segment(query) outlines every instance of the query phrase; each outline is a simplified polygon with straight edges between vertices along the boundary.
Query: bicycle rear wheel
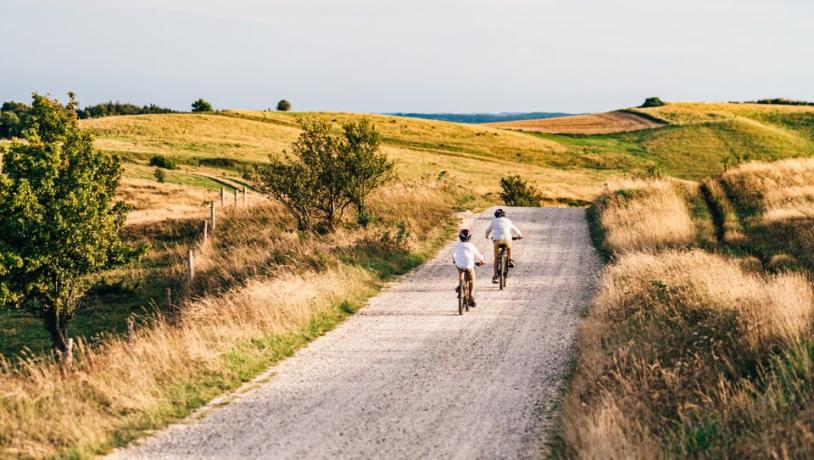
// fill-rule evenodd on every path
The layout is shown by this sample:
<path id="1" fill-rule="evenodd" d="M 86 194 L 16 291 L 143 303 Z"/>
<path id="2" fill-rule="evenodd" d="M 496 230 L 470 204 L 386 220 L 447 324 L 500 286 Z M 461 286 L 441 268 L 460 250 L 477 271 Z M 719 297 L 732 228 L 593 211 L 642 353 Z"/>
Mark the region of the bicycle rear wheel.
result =
<path id="1" fill-rule="evenodd" d="M 466 312 L 469 312 L 470 308 L 471 290 L 471 282 L 464 281 L 464 285 L 466 286 L 466 294 L 464 302 Z"/>
<path id="2" fill-rule="evenodd" d="M 465 290 L 465 283 L 462 278 L 460 281 L 459 279 L 458 302 L 458 311 L 459 315 L 463 315 L 463 309 L 465 301 L 466 303 L 465 293 L 464 288 Z"/>
<path id="3" fill-rule="evenodd" d="M 501 253 L 500 266 L 500 289 L 503 290 L 506 286 L 508 266 L 508 256 L 505 250 Z"/>

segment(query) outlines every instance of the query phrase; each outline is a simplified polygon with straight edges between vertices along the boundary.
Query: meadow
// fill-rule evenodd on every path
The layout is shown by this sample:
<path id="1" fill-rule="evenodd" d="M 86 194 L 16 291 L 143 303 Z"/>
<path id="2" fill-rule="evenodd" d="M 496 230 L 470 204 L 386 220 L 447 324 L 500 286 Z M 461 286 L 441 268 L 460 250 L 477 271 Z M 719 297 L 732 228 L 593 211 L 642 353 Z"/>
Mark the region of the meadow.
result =
<path id="1" fill-rule="evenodd" d="M 455 211 L 483 208 L 498 202 L 499 178 L 516 173 L 539 187 L 546 206 L 585 206 L 592 203 L 593 231 L 598 247 L 613 262 L 582 340 L 613 332 L 613 343 L 622 343 L 653 324 L 637 322 L 635 328 L 616 327 L 630 310 L 624 310 L 641 298 L 661 300 L 658 315 L 683 315 L 668 298 L 695 305 L 714 297 L 724 315 L 745 315 L 737 331 L 750 339 L 741 354 L 720 359 L 747 359 L 750 379 L 768 363 L 760 358 L 766 350 L 805 337 L 806 331 L 795 326 L 806 313 L 808 298 L 799 274 L 812 267 L 810 244 L 811 164 L 804 161 L 739 164 L 749 159 L 772 160 L 813 154 L 814 109 L 736 105 L 673 104 L 645 112 L 665 125 L 640 131 L 593 135 L 536 133 L 389 116 L 339 113 L 286 113 L 237 110 L 202 114 L 159 114 L 86 119 L 80 123 L 95 133 L 97 148 L 121 156 L 125 172 L 117 194 L 131 207 L 123 235 L 131 242 L 151 245 L 147 256 L 132 266 L 100 274 L 69 332 L 82 341 L 76 365 L 68 371 L 49 355 L 49 340 L 37 319 L 4 310 L 0 315 L 0 385 L 5 390 L 0 411 L 0 455 L 34 457 L 85 456 L 108 451 L 148 430 L 158 428 L 244 382 L 351 314 L 387 280 L 416 266 L 452 235 Z M 374 196 L 370 204 L 375 219 L 368 229 L 346 221 L 334 235 L 300 235 L 282 209 L 257 192 L 245 178 L 247 169 L 281 156 L 298 134 L 304 117 L 330 121 L 336 129 L 344 122 L 366 116 L 382 134 L 382 150 L 397 163 L 398 180 Z M 227 192 L 227 206 L 220 208 L 221 228 L 199 253 L 196 281 L 186 284 L 184 263 L 187 249 L 196 243 L 210 201 L 218 202 L 222 186 Z M 582 396 L 579 382 L 597 378 L 609 366 L 604 350 L 582 351 L 572 394 Z M 712 285 L 699 295 L 695 290 L 712 272 L 680 279 L 695 259 L 710 270 L 722 270 L 719 285 L 747 286 L 741 297 Z M 589 429 L 620 442 L 635 442 L 584 423 L 565 408 L 565 423 L 580 437 Z M 167 171 L 164 183 L 157 182 L 150 159 L 160 154 L 179 166 Z M 643 429 L 639 446 L 668 439 L 676 446 L 683 441 Z M 767 325 L 754 319 L 760 308 L 789 309 L 789 315 L 775 314 Z M 249 189 L 249 206 L 230 205 L 233 190 Z M 620 398 L 608 412 L 595 412 L 602 420 L 629 409 Z M 568 439 L 563 452 L 584 453 L 581 439 Z M 675 280 L 676 291 L 647 282 L 655 269 L 666 287 Z M 689 320 L 674 331 L 676 341 L 696 325 Z M 792 289 L 793 299 L 779 300 L 765 294 Z M 624 294 L 629 283 L 652 291 Z M 628 276 L 622 261 L 640 267 Z M 635 419 L 647 429 L 654 419 Z M 608 395 L 620 389 L 609 384 Z"/>

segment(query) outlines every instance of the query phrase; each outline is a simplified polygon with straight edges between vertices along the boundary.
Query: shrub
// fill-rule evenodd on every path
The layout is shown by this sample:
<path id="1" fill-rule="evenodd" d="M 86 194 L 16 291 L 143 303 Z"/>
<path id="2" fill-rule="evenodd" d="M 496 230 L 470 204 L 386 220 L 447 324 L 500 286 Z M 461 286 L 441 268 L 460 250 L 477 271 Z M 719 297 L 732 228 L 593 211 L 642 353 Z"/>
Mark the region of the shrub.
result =
<path id="1" fill-rule="evenodd" d="M 648 97 L 640 107 L 644 108 L 651 107 L 657 107 L 665 105 L 665 104 L 660 98 L 656 97 Z"/>
<path id="2" fill-rule="evenodd" d="M 286 112 L 291 110 L 292 106 L 290 102 L 287 100 L 283 99 L 278 102 L 277 106 L 277 110 Z"/>
<path id="3" fill-rule="evenodd" d="M 193 102 L 191 106 L 192 108 L 192 112 L 209 112 L 213 111 L 213 107 L 209 102 L 202 98 L 200 98 Z"/>
<path id="4" fill-rule="evenodd" d="M 171 170 L 176 169 L 176 165 L 174 161 L 162 155 L 155 155 L 150 160 L 150 166 L 154 166 L 160 168 Z"/>
<path id="5" fill-rule="evenodd" d="M 166 179 L 166 173 L 163 169 L 159 168 L 155 168 L 154 175 L 156 179 L 159 183 L 164 183 Z"/>
<path id="6" fill-rule="evenodd" d="M 505 204 L 512 206 L 539 206 L 542 196 L 536 188 L 518 175 L 502 177 L 500 183 L 502 191 L 500 195 Z"/>
<path id="7" fill-rule="evenodd" d="M 379 133 L 365 120 L 345 124 L 342 137 L 331 133 L 331 125 L 326 122 L 305 122 L 299 138 L 292 146 L 292 154 L 286 152 L 283 160 L 272 158 L 271 163 L 258 171 L 259 187 L 287 208 L 296 219 L 299 230 L 307 230 L 315 227 L 320 230 L 332 231 L 343 216 L 347 208 L 352 205 L 356 206 L 361 223 L 369 222 L 370 218 L 366 213 L 365 200 L 370 193 L 394 177 L 394 165 L 379 150 Z"/>
<path id="8" fill-rule="evenodd" d="M 0 175 L 0 305 L 25 309 L 41 318 L 56 348 L 62 350 L 68 349 L 67 328 L 88 288 L 89 275 L 124 263 L 136 254 L 118 237 L 125 220 L 125 205 L 113 201 L 122 170 L 119 158 L 94 150 L 92 133 L 79 128 L 75 111 L 76 103 L 71 93 L 69 105 L 64 107 L 57 101 L 35 94 L 24 128 L 25 143 L 13 143 L 4 157 L 3 171 Z"/>

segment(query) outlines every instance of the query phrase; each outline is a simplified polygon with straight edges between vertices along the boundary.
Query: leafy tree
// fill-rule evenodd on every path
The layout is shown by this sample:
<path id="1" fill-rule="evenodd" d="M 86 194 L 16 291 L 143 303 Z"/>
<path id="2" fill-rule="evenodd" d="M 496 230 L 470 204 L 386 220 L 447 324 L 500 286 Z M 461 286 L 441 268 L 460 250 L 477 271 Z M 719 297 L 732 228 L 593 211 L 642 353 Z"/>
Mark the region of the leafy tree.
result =
<path id="1" fill-rule="evenodd" d="M 192 103 L 192 112 L 209 112 L 213 111 L 213 107 L 209 102 L 202 98 L 200 98 Z"/>
<path id="2" fill-rule="evenodd" d="M 641 106 L 642 108 L 653 107 L 657 107 L 665 105 L 665 104 L 660 98 L 656 97 L 648 97 L 645 101 Z"/>
<path id="3" fill-rule="evenodd" d="M 130 261 L 137 253 L 120 239 L 119 231 L 125 221 L 125 205 L 114 200 L 122 169 L 119 158 L 94 150 L 92 132 L 78 128 L 76 111 L 76 101 L 71 93 L 69 105 L 63 106 L 57 101 L 35 94 L 29 115 L 26 119 L 23 133 L 25 142 L 13 142 L 5 153 L 0 181 L 0 305 L 12 308 L 24 308 L 42 318 L 56 349 L 67 349 L 67 328 L 70 320 L 74 317 L 89 286 L 88 275 Z"/>
<path id="4" fill-rule="evenodd" d="M 30 109 L 28 105 L 12 101 L 6 101 L 0 107 L 0 138 L 9 138 L 21 136 L 23 122 L 27 115 Z"/>
<path id="5" fill-rule="evenodd" d="M 542 196 L 536 188 L 518 175 L 514 175 L 501 178 L 500 183 L 502 191 L 501 196 L 502 200 L 509 206 L 539 206 L 542 199 Z"/>
<path id="6" fill-rule="evenodd" d="M 11 138 L 19 135 L 21 122 L 17 114 L 10 111 L 0 112 L 0 138 Z"/>
<path id="7" fill-rule="evenodd" d="M 315 226 L 328 231 L 333 230 L 349 206 L 355 205 L 362 216 L 365 210 L 365 198 L 373 190 L 392 178 L 394 167 L 383 154 L 378 153 L 379 135 L 367 121 L 345 124 L 342 136 L 332 133 L 330 123 L 317 121 L 303 123 L 303 131 L 293 145 L 291 153 L 286 152 L 283 159 L 272 158 L 270 164 L 262 169 L 259 175 L 260 187 L 274 199 L 286 206 L 296 219 L 301 230 L 311 229 Z"/>
<path id="8" fill-rule="evenodd" d="M 292 106 L 290 102 L 287 100 L 283 99 L 278 102 L 277 106 L 277 110 L 286 112 L 291 110 Z"/>
<path id="9" fill-rule="evenodd" d="M 355 205 L 358 215 L 358 221 L 364 225 L 370 221 L 366 211 L 366 199 L 370 192 L 395 178 L 395 166 L 380 149 L 381 138 L 378 132 L 366 118 L 358 122 L 350 122 L 344 126 L 344 133 L 345 141 L 342 146 L 342 153 L 341 160 L 347 176 L 346 193 L 351 202 Z"/>

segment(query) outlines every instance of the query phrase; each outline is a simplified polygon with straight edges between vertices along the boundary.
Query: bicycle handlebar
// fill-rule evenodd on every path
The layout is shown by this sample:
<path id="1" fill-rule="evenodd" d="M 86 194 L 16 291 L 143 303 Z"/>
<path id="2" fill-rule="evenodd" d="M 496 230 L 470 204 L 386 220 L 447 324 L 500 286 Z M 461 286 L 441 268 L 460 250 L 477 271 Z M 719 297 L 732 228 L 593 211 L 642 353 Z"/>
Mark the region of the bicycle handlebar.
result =
<path id="1" fill-rule="evenodd" d="M 512 237 L 512 240 L 517 240 L 522 239 L 522 237 L 518 237 L 520 236 L 516 237 Z"/>

